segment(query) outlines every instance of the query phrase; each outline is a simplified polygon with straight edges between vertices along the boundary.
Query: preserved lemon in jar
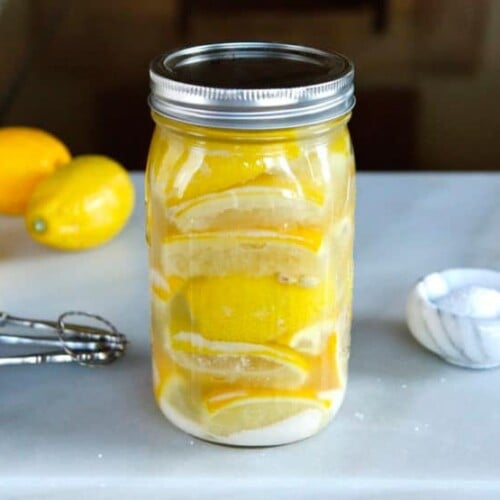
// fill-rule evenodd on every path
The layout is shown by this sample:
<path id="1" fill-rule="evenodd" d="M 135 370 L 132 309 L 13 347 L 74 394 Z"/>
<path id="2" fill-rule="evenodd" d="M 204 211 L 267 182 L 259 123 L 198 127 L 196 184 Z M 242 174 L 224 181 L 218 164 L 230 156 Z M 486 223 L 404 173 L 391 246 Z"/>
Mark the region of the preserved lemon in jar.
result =
<path id="1" fill-rule="evenodd" d="M 242 446 L 279 445 L 309 437 L 324 427 L 340 408 L 346 388 L 352 302 L 354 211 L 354 156 L 347 126 L 354 103 L 352 63 L 342 55 L 311 48 L 284 44 L 252 42 L 214 44 L 183 49 L 162 55 L 152 63 L 150 104 L 156 125 L 148 158 L 146 189 L 146 236 L 149 247 L 151 294 L 151 325 L 154 393 L 161 410 L 174 425 L 190 434 L 209 441 Z"/>

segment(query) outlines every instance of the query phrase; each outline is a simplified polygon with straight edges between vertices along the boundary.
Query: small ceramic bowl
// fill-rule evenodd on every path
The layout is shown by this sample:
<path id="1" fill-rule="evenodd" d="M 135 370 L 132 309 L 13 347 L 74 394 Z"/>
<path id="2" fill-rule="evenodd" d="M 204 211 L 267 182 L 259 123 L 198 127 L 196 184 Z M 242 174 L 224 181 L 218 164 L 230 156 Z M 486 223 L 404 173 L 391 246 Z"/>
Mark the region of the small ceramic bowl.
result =
<path id="1" fill-rule="evenodd" d="M 500 366 L 500 316 L 487 318 L 471 316 L 464 312 L 452 312 L 438 306 L 441 299 L 451 292 L 471 286 L 481 287 L 500 292 L 500 273 L 492 270 L 459 268 L 433 273 L 420 280 L 411 292 L 407 304 L 407 320 L 410 331 L 418 342 L 448 362 L 462 367 L 482 369 Z"/>

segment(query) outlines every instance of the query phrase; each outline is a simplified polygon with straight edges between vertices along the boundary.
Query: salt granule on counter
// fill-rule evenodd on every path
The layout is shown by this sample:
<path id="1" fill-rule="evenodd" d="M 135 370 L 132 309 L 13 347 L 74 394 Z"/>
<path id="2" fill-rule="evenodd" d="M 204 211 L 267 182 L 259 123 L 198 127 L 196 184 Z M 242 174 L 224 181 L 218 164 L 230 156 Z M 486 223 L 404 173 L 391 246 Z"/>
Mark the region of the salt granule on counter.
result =
<path id="1" fill-rule="evenodd" d="M 471 285 L 454 290 L 436 300 L 435 303 L 439 308 L 452 313 L 477 318 L 486 319 L 495 318 L 500 316 L 500 292 L 496 290 L 484 287 Z"/>

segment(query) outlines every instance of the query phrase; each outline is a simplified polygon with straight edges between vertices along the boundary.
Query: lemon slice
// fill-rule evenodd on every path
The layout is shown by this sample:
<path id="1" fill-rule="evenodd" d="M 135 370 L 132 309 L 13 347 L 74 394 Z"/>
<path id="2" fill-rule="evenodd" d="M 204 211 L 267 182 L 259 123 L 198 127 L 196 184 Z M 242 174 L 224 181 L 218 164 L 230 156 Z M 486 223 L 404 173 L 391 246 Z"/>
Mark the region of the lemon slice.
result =
<path id="1" fill-rule="evenodd" d="M 152 373 L 152 378 L 153 386 L 155 394 L 156 394 L 157 390 L 161 383 L 162 382 L 160 372 L 156 363 L 156 361 L 153 356 L 152 361 L 152 367 L 151 365 Z"/>
<path id="2" fill-rule="evenodd" d="M 247 273 L 258 276 L 280 273 L 289 276 L 305 275 L 323 276 L 327 257 L 324 251 L 322 232 L 304 229 L 286 233 L 279 233 L 271 231 L 227 231 L 215 233 L 204 232 L 187 235 L 175 235 L 164 240 L 161 252 L 161 264 L 164 274 L 182 277 L 209 276 L 218 276 L 234 273 Z"/>
<path id="3" fill-rule="evenodd" d="M 235 186 L 243 184 L 263 173 L 266 167 L 262 159 L 257 156 L 251 155 L 236 155 L 234 156 L 223 151 L 219 153 L 208 150 L 201 163 L 191 165 L 187 168 L 188 163 L 182 167 L 178 176 L 178 180 L 184 180 L 184 184 L 176 191 L 177 199 L 191 199 L 208 193 L 220 191 Z"/>
<path id="4" fill-rule="evenodd" d="M 329 162 L 332 172 L 332 193 L 335 217 L 337 218 L 353 212 L 355 200 L 355 181 L 354 177 L 355 169 L 355 161 L 351 141 L 348 132 L 339 135 L 336 141 L 331 144 L 329 150 Z"/>
<path id="5" fill-rule="evenodd" d="M 163 413 L 172 423 L 186 432 L 200 438 L 221 443 L 246 446 L 256 446 L 280 444 L 305 438 L 315 433 L 326 424 L 333 411 L 337 411 L 342 401 L 344 391 L 326 391 L 319 394 L 309 391 L 282 391 L 259 389 L 227 388 L 205 391 L 191 379 L 175 373 L 166 380 L 158 397 L 158 403 Z"/>
<path id="6" fill-rule="evenodd" d="M 159 140 L 155 150 L 155 154 L 150 156 L 150 168 L 153 174 L 155 193 L 169 206 L 210 193 L 216 192 L 243 184 L 257 177 L 265 171 L 266 167 L 263 161 L 257 156 L 250 154 L 243 155 L 214 150 L 190 142 L 185 137 L 183 141 L 173 136 Z"/>
<path id="7" fill-rule="evenodd" d="M 153 374 L 153 383 L 154 391 L 157 396 L 164 381 L 171 372 L 173 368 L 173 363 L 170 358 L 168 352 L 165 348 L 166 328 L 170 319 L 170 313 L 168 303 L 161 299 L 154 293 L 151 302 L 151 334 L 152 352 Z"/>
<path id="8" fill-rule="evenodd" d="M 151 329 L 152 355 L 157 375 L 154 385 L 155 395 L 165 381 L 172 373 L 176 367 L 175 363 L 168 348 L 170 336 L 172 331 L 189 331 L 193 326 L 187 306 L 182 295 L 174 292 L 167 285 L 168 281 L 163 278 L 160 273 L 152 273 L 159 281 L 159 285 L 153 287 L 153 291 L 151 299 Z"/>
<path id="9" fill-rule="evenodd" d="M 212 435 L 226 437 L 236 434 L 254 430 L 261 430 L 280 423 L 300 414 L 307 413 L 309 418 L 314 421 L 314 432 L 327 421 L 331 403 L 326 400 L 321 400 L 312 393 L 275 391 L 252 389 L 229 392 L 216 392 L 204 397 L 203 401 L 206 412 L 203 424 L 204 428 Z M 295 429 L 295 435 L 299 433 L 299 429 Z"/>
<path id="10" fill-rule="evenodd" d="M 317 356 L 322 353 L 330 336 L 335 333 L 336 325 L 336 321 L 332 320 L 324 320 L 302 329 L 284 339 L 280 339 L 280 344 L 281 342 L 298 352 L 312 356 Z"/>
<path id="11" fill-rule="evenodd" d="M 241 383 L 251 386 L 264 385 L 268 387 L 293 388 L 301 386 L 307 378 L 309 366 L 300 356 L 285 347 L 260 345 L 237 342 L 226 342 L 210 341 L 195 333 L 181 332 L 171 336 L 167 347 L 174 362 L 190 372 L 215 377 L 217 381 L 230 384 Z"/>
<path id="12" fill-rule="evenodd" d="M 346 127 L 331 136 L 330 143 L 322 142 L 315 144 L 303 143 L 302 148 L 302 155 L 291 163 L 292 170 L 301 181 L 303 186 L 311 192 L 311 188 L 316 190 L 318 194 L 323 193 L 324 199 L 328 201 L 329 208 L 333 208 L 336 217 L 343 215 L 354 203 L 354 158 L 350 138 Z"/>
<path id="13" fill-rule="evenodd" d="M 203 408 L 199 391 L 195 391 L 193 385 L 184 377 L 177 373 L 175 373 L 165 379 L 157 396 L 157 401 L 164 415 L 173 423 L 186 432 L 199 437 L 208 438 L 207 434 L 201 426 Z"/>
<path id="14" fill-rule="evenodd" d="M 334 135 L 328 146 L 329 152 L 332 153 L 341 154 L 347 156 L 352 153 L 352 148 L 350 136 L 347 127 L 342 128 L 338 130 Z"/>
<path id="15" fill-rule="evenodd" d="M 153 332 L 156 336 L 160 335 L 164 335 L 164 331 L 166 326 L 170 318 L 170 308 L 168 302 L 159 297 L 156 293 L 153 293 L 151 299 L 151 327 Z"/>
<path id="16" fill-rule="evenodd" d="M 169 300 L 171 293 L 170 287 L 167 281 L 163 275 L 160 271 L 154 268 L 150 268 L 150 281 L 151 291 L 161 300 Z"/>
<path id="17" fill-rule="evenodd" d="M 332 240 L 332 251 L 335 256 L 334 277 L 337 293 L 337 300 L 340 305 L 350 298 L 352 294 L 353 276 L 353 251 L 354 231 L 353 216 L 345 216 L 338 221 L 334 227 L 334 232 Z"/>
<path id="18" fill-rule="evenodd" d="M 153 342 L 155 346 L 163 346 L 165 342 L 165 336 L 169 325 L 175 316 L 179 316 L 179 312 L 178 308 L 173 309 L 170 304 L 177 291 L 180 290 L 185 281 L 175 277 L 166 277 L 155 268 L 151 268 L 150 272 L 151 294 L 151 326 L 153 338 Z"/>
<path id="19" fill-rule="evenodd" d="M 200 231 L 208 229 L 219 230 L 225 230 L 237 227 L 241 229 L 249 228 L 279 228 L 294 224 L 302 226 L 319 227 L 325 218 L 325 208 L 310 200 L 302 197 L 292 190 L 268 187 L 245 186 L 200 197 L 181 204 L 171 210 L 172 218 L 177 227 L 183 232 Z"/>
<path id="20" fill-rule="evenodd" d="M 261 343 L 271 341 L 283 336 L 290 335 L 318 321 L 334 304 L 334 289 L 330 279 L 309 287 L 292 284 L 282 283 L 272 276 L 262 277 L 255 277 L 244 275 L 231 275 L 211 278 L 196 278 L 189 281 L 184 291 L 184 295 L 192 316 L 197 325 L 197 329 L 206 339 L 230 342 L 240 342 Z"/>
<path id="21" fill-rule="evenodd" d="M 147 160 L 147 176 L 151 185 L 159 196 L 164 197 L 164 189 L 168 182 L 169 182 L 171 168 L 179 161 L 185 150 L 185 146 L 181 138 L 173 134 L 169 134 L 167 130 L 157 127 L 154 130 Z"/>
<path id="22" fill-rule="evenodd" d="M 161 389 L 166 379 L 170 376 L 174 369 L 174 364 L 164 346 L 164 337 L 161 332 L 162 331 L 152 329 L 151 335 L 152 345 L 152 374 L 154 394 L 158 397 L 161 391 Z"/>
<path id="23" fill-rule="evenodd" d="M 166 380 L 170 378 L 175 369 L 175 365 L 170 358 L 167 351 L 158 344 L 155 343 L 155 339 L 153 339 L 152 364 L 152 378 L 154 395 L 159 399 Z"/>
<path id="24" fill-rule="evenodd" d="M 324 348 L 320 355 L 313 358 L 311 362 L 312 368 L 304 388 L 314 391 L 324 392 L 325 391 L 336 391 L 344 388 L 345 386 L 347 371 L 348 351 L 343 351 L 341 345 L 345 338 L 342 334 L 334 333 L 328 338 Z"/>
<path id="25" fill-rule="evenodd" d="M 176 276 L 165 276 L 162 272 L 155 268 L 150 268 L 150 283 L 152 292 L 160 299 L 166 301 L 170 300 L 175 293 L 184 286 L 185 280 Z"/>

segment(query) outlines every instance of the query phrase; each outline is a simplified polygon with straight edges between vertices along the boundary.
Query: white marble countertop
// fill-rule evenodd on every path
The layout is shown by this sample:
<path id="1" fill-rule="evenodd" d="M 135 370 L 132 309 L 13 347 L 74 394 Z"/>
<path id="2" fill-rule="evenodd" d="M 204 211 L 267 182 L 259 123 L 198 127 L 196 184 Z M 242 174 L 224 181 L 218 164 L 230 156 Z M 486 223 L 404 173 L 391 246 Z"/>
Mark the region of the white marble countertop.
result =
<path id="1" fill-rule="evenodd" d="M 125 358 L 110 367 L 95 370 L 76 366 L 25 366 L 0 368 L 0 499 L 134 499 L 144 498 L 241 500 L 264 497 L 275 500 L 348 498 L 392 499 L 499 499 L 500 491 L 500 370 L 473 371 L 452 367 L 421 348 L 411 337 L 404 323 L 405 298 L 414 281 L 423 274 L 455 265 L 500 268 L 500 175 L 434 174 L 363 174 L 358 177 L 355 304 L 350 379 L 345 403 L 333 423 L 318 436 L 289 446 L 258 449 L 237 449 L 200 442 L 173 428 L 157 410 L 150 390 L 147 263 L 143 232 L 143 210 L 140 201 L 131 223 L 117 239 L 102 248 L 82 253 L 60 253 L 41 247 L 29 240 L 19 218 L 0 217 L 0 309 L 13 314 L 52 319 L 65 310 L 77 308 L 100 313 L 115 323 L 133 341 Z M 142 176 L 135 176 L 139 201 L 142 194 Z"/>

